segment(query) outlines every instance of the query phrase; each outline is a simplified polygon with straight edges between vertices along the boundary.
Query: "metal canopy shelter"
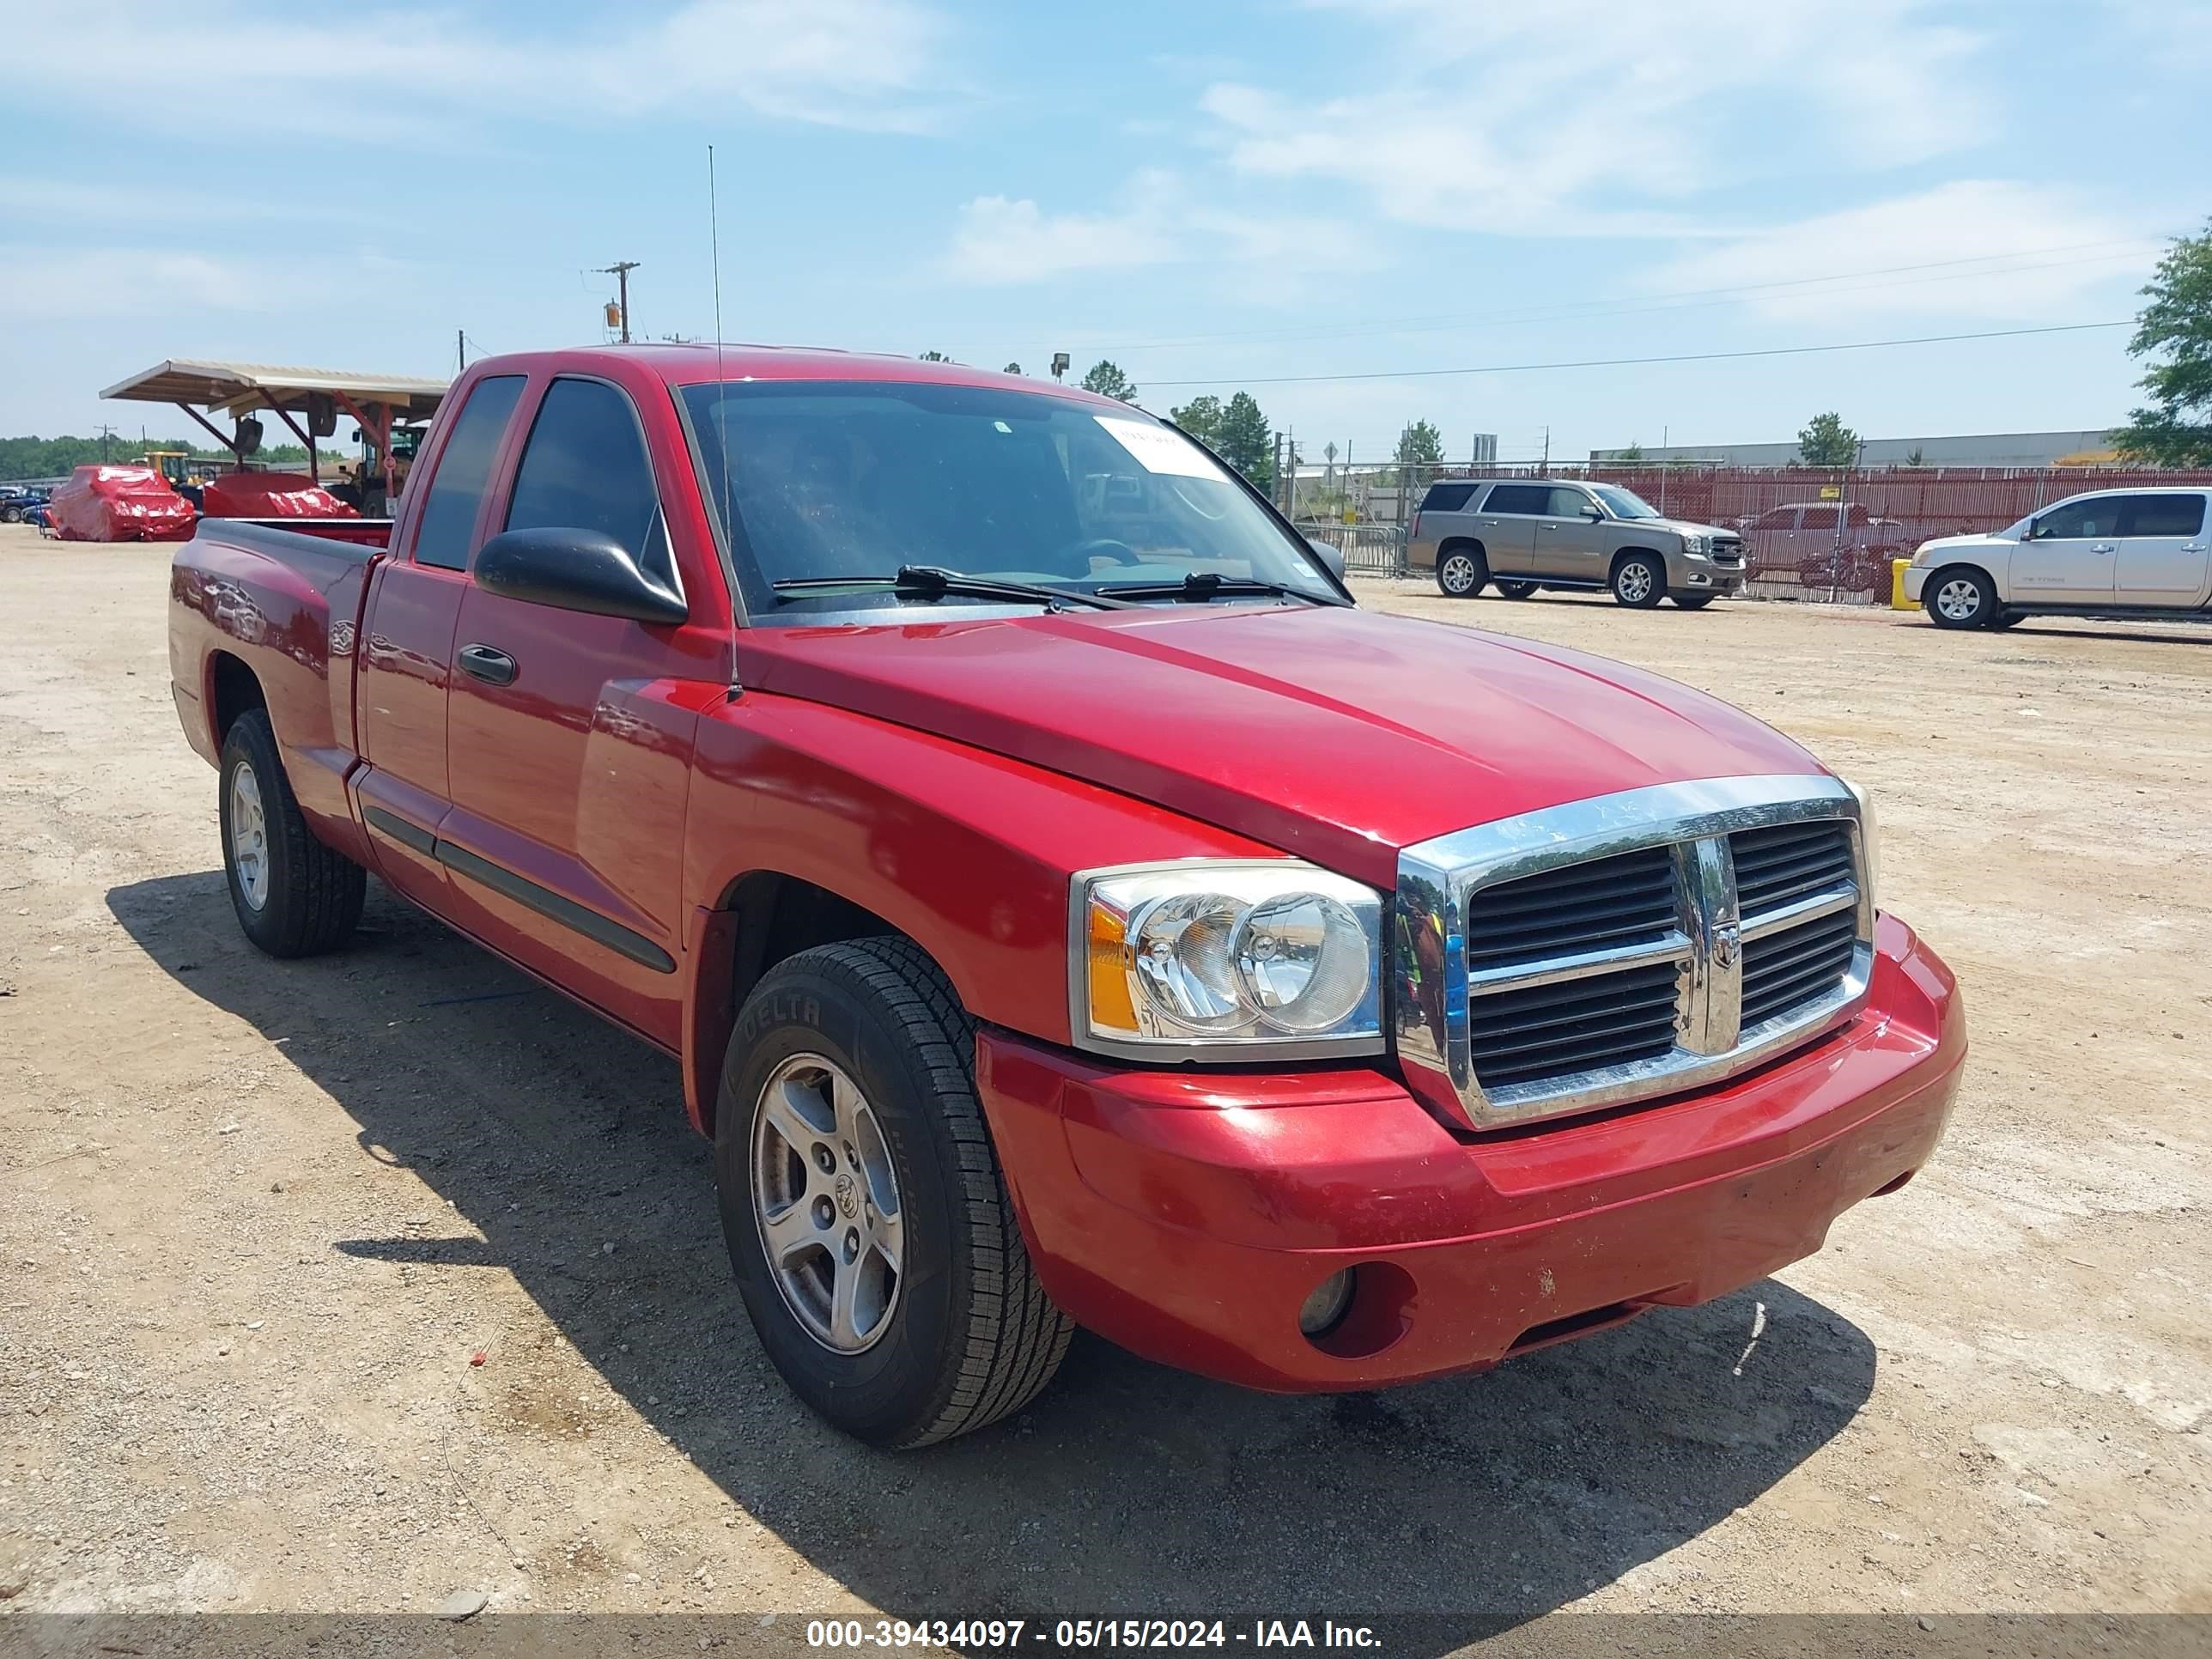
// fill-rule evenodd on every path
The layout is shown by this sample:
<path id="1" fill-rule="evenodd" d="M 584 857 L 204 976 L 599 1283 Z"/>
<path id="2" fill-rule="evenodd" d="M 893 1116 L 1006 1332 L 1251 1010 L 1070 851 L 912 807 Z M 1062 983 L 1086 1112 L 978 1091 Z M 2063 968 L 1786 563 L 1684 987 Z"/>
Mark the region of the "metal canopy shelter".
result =
<path id="1" fill-rule="evenodd" d="M 170 360 L 107 388 L 100 394 L 103 399 L 173 404 L 188 414 L 243 463 L 246 453 L 238 437 L 223 434 L 201 410 L 239 419 L 263 407 L 274 411 L 308 451 L 311 476 L 320 480 L 316 434 L 327 436 L 335 429 L 335 412 L 341 408 L 361 425 L 382 455 L 386 493 L 397 494 L 391 431 L 394 423 L 428 418 L 437 408 L 451 382 L 428 378 L 367 374 L 317 368 L 195 360 Z"/>

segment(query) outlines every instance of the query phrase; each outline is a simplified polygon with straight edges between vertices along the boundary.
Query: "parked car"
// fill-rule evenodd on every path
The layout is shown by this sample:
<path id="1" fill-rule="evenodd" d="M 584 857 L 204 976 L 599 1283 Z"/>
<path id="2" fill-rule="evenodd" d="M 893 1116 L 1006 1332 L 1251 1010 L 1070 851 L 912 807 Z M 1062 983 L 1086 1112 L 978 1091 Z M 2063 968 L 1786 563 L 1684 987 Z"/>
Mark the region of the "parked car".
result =
<path id="1" fill-rule="evenodd" d="M 1901 521 L 1873 515 L 1863 502 L 1789 502 L 1736 522 L 1745 545 L 1750 576 L 1754 580 L 1790 571 L 1807 587 L 1835 586 L 1853 592 L 1871 592 L 1887 584 L 1890 559 L 1905 556 L 1912 544 L 1909 530 Z"/>
<path id="2" fill-rule="evenodd" d="M 1992 533 L 1938 538 L 1921 544 L 1904 576 L 1907 598 L 1923 605 L 1930 621 L 1945 628 L 2009 627 L 2033 615 L 2158 616 L 2212 610 L 2212 537 L 2207 534 L 2209 491 L 2200 489 L 2108 489 L 2074 495 Z"/>
<path id="3" fill-rule="evenodd" d="M 248 939 L 277 958 L 335 948 L 360 916 L 367 874 L 679 1060 L 690 1120 L 711 1138 L 728 1256 L 763 1350 L 809 1406 L 872 1443 L 920 1446 L 1003 1418 L 1045 1386 L 1078 1323 L 1154 1360 L 1261 1389 L 1365 1389 L 1458 1372 L 1751 1283 L 1819 1248 L 1838 1215 L 1922 1169 L 1945 1126 L 1966 1045 L 1952 975 L 1904 923 L 1876 909 L 1875 826 L 1863 798 L 1790 740 L 1716 698 L 1596 658 L 1358 610 L 1328 564 L 1231 471 L 1173 429 L 1111 399 L 946 364 L 798 351 L 651 347 L 539 352 L 473 363 L 446 398 L 398 519 L 280 527 L 208 518 L 175 557 L 169 618 L 174 702 L 187 738 L 219 770 L 217 822 L 231 906 Z"/>
<path id="4" fill-rule="evenodd" d="M 1408 570 L 1430 571 L 1446 597 L 1470 598 L 1494 581 L 1504 597 L 1525 599 L 1540 589 L 1609 589 L 1621 605 L 1646 609 L 1670 596 L 1680 608 L 1696 610 L 1741 590 L 1745 575 L 1741 539 L 1735 531 L 1665 518 L 1632 491 L 1613 485 L 1553 480 L 1455 480 L 1432 483 L 1408 528 Z"/>
<path id="5" fill-rule="evenodd" d="M 43 510 L 49 504 L 50 497 L 46 491 L 11 487 L 0 487 L 0 523 L 14 524 L 34 521 L 33 515 Z"/>

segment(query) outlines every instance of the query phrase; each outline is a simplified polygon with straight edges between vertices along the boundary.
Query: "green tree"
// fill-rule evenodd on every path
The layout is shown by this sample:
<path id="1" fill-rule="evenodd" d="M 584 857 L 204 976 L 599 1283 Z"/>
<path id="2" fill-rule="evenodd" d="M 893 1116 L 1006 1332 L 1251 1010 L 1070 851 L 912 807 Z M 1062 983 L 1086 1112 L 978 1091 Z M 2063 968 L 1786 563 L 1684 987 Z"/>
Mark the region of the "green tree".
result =
<path id="1" fill-rule="evenodd" d="M 1903 465 L 1909 468 L 1917 468 L 1925 465 L 1922 449 L 1917 445 L 1907 454 Z"/>
<path id="2" fill-rule="evenodd" d="M 1023 372 L 1021 365 L 1016 361 L 1006 364 L 1003 372 L 1010 375 L 1020 375 Z"/>
<path id="3" fill-rule="evenodd" d="M 65 435 L 50 439 L 30 436 L 0 439 L 0 482 L 64 477 L 78 466 L 102 461 L 102 439 Z M 196 460 L 229 465 L 230 452 L 174 438 L 127 438 L 118 432 L 106 442 L 106 459 L 118 465 L 136 463 L 149 449 L 186 452 Z M 308 457 L 303 447 L 291 444 L 267 446 L 252 459 L 264 465 L 304 469 Z M 342 447 L 333 442 L 322 450 L 325 457 L 338 452 Z"/>
<path id="4" fill-rule="evenodd" d="M 1838 412 L 1828 411 L 1816 415 L 1800 432 L 1798 444 L 1799 464 L 1812 466 L 1833 467 L 1849 466 L 1856 460 L 1860 441 L 1857 433 L 1842 424 Z"/>
<path id="5" fill-rule="evenodd" d="M 2148 300 L 2127 349 L 2135 357 L 2160 357 L 2138 383 L 2153 401 L 2131 411 L 2130 422 L 2112 434 L 2116 447 L 2123 456 L 2174 467 L 2212 465 L 2212 221 L 2202 235 L 2176 240 L 2142 294 Z"/>
<path id="6" fill-rule="evenodd" d="M 1421 419 L 1404 427 L 1392 459 L 1398 464 L 1400 483 L 1410 489 L 1426 482 L 1426 477 L 1443 459 L 1440 431 L 1431 423 Z"/>
<path id="7" fill-rule="evenodd" d="M 942 362 L 948 363 L 955 362 L 945 354 L 937 349 L 929 349 L 919 354 L 918 361 L 927 362 Z"/>
<path id="8" fill-rule="evenodd" d="M 1618 465 L 1636 465 L 1645 464 L 1647 457 L 1639 441 L 1632 441 L 1630 445 L 1614 453 L 1613 459 Z"/>
<path id="9" fill-rule="evenodd" d="M 1218 438 L 1224 411 L 1223 404 L 1218 397 L 1208 394 L 1194 398 L 1190 404 L 1170 410 L 1170 417 L 1174 423 L 1210 447 L 1218 448 Z"/>
<path id="10" fill-rule="evenodd" d="M 1133 402 L 1138 395 L 1138 389 L 1112 361 L 1102 360 L 1087 371 L 1079 383 L 1083 389 L 1124 402 Z"/>
<path id="11" fill-rule="evenodd" d="M 1260 406 L 1249 392 L 1239 391 L 1224 405 L 1213 445 L 1218 453 L 1260 490 L 1272 493 L 1275 481 L 1273 432 Z"/>

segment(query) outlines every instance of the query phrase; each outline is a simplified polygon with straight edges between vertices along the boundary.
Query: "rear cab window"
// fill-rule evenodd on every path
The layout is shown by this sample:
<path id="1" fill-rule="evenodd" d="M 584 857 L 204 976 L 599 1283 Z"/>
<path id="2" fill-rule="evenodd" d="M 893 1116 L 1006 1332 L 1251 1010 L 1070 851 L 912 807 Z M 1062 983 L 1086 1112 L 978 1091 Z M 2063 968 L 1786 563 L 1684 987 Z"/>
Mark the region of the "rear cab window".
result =
<path id="1" fill-rule="evenodd" d="M 502 376 L 481 380 L 470 392 L 440 453 L 426 494 L 414 542 L 413 556 L 416 564 L 457 571 L 465 569 L 472 553 L 475 530 L 483 499 L 505 432 L 526 382 L 524 375 Z"/>
<path id="2" fill-rule="evenodd" d="M 2203 494 L 2139 495 L 2123 498 L 2123 509 L 2118 517 L 2118 533 L 2126 537 L 2196 537 L 2204 526 L 2205 497 Z"/>
<path id="3" fill-rule="evenodd" d="M 1484 510 L 1490 513 L 1533 516 L 1547 516 L 1552 491 L 1547 485 L 1499 484 L 1492 488 L 1486 501 Z"/>

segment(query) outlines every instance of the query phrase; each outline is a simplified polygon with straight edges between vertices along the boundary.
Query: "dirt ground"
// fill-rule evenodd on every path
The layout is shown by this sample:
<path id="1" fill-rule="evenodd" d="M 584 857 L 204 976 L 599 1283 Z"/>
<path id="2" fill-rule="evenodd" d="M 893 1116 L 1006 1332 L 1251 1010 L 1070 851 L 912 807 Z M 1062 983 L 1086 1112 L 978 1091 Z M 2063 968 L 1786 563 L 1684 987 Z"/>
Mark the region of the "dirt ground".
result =
<path id="1" fill-rule="evenodd" d="M 0 1616 L 73 1610 L 430 1610 L 462 1589 L 502 1609 L 1021 1614 L 1426 1612 L 1442 1620 L 1435 1646 L 1549 1611 L 2212 1611 L 2212 1126 L 2207 1030 L 2212 1024 L 2212 630 L 2065 623 L 1960 636 L 1904 617 L 1741 604 L 1638 614 L 1583 599 L 1448 603 L 1418 587 L 1362 584 L 1362 601 L 1611 653 L 1715 691 L 1785 728 L 1880 799 L 1882 898 L 1947 955 L 1966 988 L 1974 1052 L 1948 1143 L 1908 1189 L 1847 1215 L 1824 1255 L 1739 1294 L 1465 1378 L 1378 1396 L 1279 1400 L 1207 1384 L 1080 1337 L 1057 1384 L 1019 1419 L 937 1451 L 894 1458 L 845 1443 L 794 1405 L 759 1352 L 728 1281 L 703 1146 L 683 1124 L 675 1067 L 373 889 L 364 937 L 334 957 L 279 965 L 242 943 L 218 873 L 214 775 L 185 746 L 169 701 L 163 615 L 167 549 L 63 546 L 0 529 Z"/>

